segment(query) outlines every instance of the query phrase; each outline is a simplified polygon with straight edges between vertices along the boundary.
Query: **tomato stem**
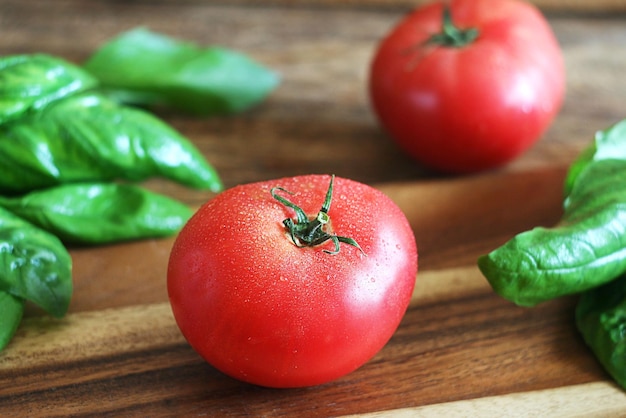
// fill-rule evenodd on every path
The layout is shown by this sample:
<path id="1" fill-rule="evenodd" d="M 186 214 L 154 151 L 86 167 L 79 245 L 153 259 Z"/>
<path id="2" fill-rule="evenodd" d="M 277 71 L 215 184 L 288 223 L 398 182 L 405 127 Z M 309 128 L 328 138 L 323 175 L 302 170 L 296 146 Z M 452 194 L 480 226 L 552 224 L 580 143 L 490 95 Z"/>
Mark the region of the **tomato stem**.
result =
<path id="1" fill-rule="evenodd" d="M 454 25 L 450 9 L 448 6 L 444 6 L 442 17 L 442 32 L 432 35 L 426 42 L 426 44 L 433 44 L 447 47 L 460 48 L 465 46 L 477 39 L 479 32 L 477 28 L 461 29 Z"/>
<path id="2" fill-rule="evenodd" d="M 340 253 L 340 241 L 358 248 L 364 254 L 364 252 L 357 242 L 351 238 L 328 233 L 326 230 L 331 218 L 328 213 L 332 201 L 333 185 L 335 176 L 332 175 L 325 199 L 319 212 L 315 217 L 309 218 L 306 214 L 300 207 L 276 193 L 280 191 L 291 195 L 294 194 L 280 187 L 275 187 L 270 190 L 272 197 L 284 205 L 294 210 L 296 214 L 296 219 L 288 218 L 284 219 L 283 223 L 294 244 L 299 247 L 310 247 L 322 244 L 329 240 L 334 243 L 334 251 L 324 249 L 323 251 L 332 255 Z"/>

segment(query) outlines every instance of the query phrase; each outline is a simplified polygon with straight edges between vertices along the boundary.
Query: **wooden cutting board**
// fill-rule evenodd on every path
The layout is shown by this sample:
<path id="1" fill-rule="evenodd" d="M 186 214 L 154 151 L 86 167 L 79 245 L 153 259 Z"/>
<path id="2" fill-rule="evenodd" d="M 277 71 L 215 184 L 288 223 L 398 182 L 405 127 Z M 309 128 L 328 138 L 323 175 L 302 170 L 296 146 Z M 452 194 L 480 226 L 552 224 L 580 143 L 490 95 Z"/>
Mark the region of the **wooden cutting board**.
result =
<path id="1" fill-rule="evenodd" d="M 333 173 L 374 185 L 389 195 L 404 210 L 416 234 L 420 264 L 413 300 L 400 327 L 385 348 L 362 368 L 339 380 L 318 387 L 288 390 L 269 390 L 233 381 L 206 364 L 187 344 L 174 324 L 165 289 L 165 270 L 173 239 L 151 240 L 93 248 L 72 248 L 75 290 L 67 317 L 57 321 L 28 304 L 25 318 L 13 341 L 0 355 L 0 417 L 74 416 L 369 416 L 626 416 L 626 392 L 615 386 L 578 335 L 574 325 L 575 297 L 562 298 L 531 309 L 517 307 L 495 295 L 476 267 L 476 259 L 520 232 L 539 225 L 552 226 L 561 215 L 563 177 L 570 162 L 590 141 L 595 131 L 626 117 L 626 28 L 621 1 L 536 0 L 547 12 L 563 48 L 568 72 L 568 97 L 560 115 L 540 143 L 513 164 L 493 172 L 463 177 L 445 177 L 423 170 L 394 147 L 378 127 L 368 105 L 366 90 L 367 65 L 377 41 L 410 6 L 403 0 L 238 1 L 228 2 L 196 0 L 151 2 L 0 0 L 0 55 L 46 51 L 80 63 L 104 40 L 139 25 L 203 44 L 221 44 L 245 52 L 281 73 L 281 86 L 261 107 L 236 117 L 201 119 L 175 114 L 159 115 L 194 141 L 221 174 L 227 187 L 244 182 L 308 173 Z M 211 196 L 154 179 L 145 185 L 197 207 Z"/>
<path id="2" fill-rule="evenodd" d="M 403 322 L 388 345 L 366 365 L 343 379 L 317 387 L 291 390 L 272 390 L 247 385 L 226 377 L 201 360 L 186 343 L 175 325 L 165 293 L 165 269 L 171 240 L 149 241 L 74 252 L 76 290 L 70 315 L 60 321 L 30 313 L 10 346 L 0 356 L 0 416 L 36 416 L 86 413 L 117 416 L 247 415 L 256 416 L 289 415 L 333 416 L 388 411 L 409 416 L 496 416 L 579 415 L 616 416 L 626 411 L 626 395 L 611 382 L 578 335 L 573 323 L 574 298 L 564 298 L 529 309 L 516 307 L 494 294 L 472 261 L 476 256 L 519 230 L 553 223 L 560 215 L 560 191 L 564 170 L 560 168 L 521 173 L 476 176 L 472 178 L 379 186 L 407 212 L 422 251 L 415 293 Z"/>

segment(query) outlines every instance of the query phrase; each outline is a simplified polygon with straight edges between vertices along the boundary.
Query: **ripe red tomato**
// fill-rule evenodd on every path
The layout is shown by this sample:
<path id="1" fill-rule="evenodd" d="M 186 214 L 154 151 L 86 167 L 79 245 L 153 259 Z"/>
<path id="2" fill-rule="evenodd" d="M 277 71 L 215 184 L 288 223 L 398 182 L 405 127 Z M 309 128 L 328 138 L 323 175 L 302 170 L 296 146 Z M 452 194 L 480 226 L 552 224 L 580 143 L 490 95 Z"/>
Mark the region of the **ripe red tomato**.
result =
<path id="1" fill-rule="evenodd" d="M 381 124 L 392 138 L 410 155 L 424 165 L 443 172 L 466 173 L 492 168 L 505 164 L 524 152 L 542 136 L 560 109 L 565 92 L 565 72 L 561 50 L 549 24 L 534 6 L 520 0 L 451 0 L 447 10 L 440 1 L 420 7 L 409 14 L 381 41 L 373 58 L 369 76 L 369 87 L 371 102 Z M 446 27 L 447 36 L 443 34 L 444 9 L 448 11 Z"/>
<path id="2" fill-rule="evenodd" d="M 389 198 L 374 188 L 348 179 L 335 178 L 332 192 L 332 203 L 326 214 L 318 215 L 329 190 L 330 176 L 310 175 L 242 185 L 225 191 L 203 205 L 182 229 L 173 246 L 168 267 L 168 293 L 177 324 L 192 347 L 207 361 L 222 372 L 240 380 L 267 387 L 298 387 L 316 385 L 336 379 L 360 367 L 385 345 L 397 328 L 409 304 L 417 273 L 417 251 L 413 233 L 405 216 Z M 312 228 L 302 233 L 303 238 L 294 243 L 286 225 L 305 225 L 291 206 L 291 202 L 301 208 L 306 219 L 322 219 L 311 222 Z M 323 237 L 342 236 L 337 242 L 332 238 L 313 246 L 305 246 L 306 236 L 314 236 L 319 226 Z"/>

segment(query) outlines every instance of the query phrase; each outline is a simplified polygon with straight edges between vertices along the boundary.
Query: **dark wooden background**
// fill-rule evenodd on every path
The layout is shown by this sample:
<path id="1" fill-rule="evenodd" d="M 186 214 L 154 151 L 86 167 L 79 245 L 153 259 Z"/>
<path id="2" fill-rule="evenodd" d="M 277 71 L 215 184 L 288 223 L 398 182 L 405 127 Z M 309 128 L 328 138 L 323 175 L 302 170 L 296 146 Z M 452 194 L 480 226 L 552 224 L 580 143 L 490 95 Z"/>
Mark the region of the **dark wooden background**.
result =
<path id="1" fill-rule="evenodd" d="M 81 64 L 103 41 L 138 25 L 204 45 L 217 44 L 241 51 L 279 72 L 282 85 L 261 106 L 238 116 L 200 119 L 167 112 L 159 115 L 195 142 L 220 173 L 227 188 L 240 183 L 308 173 L 332 173 L 371 184 L 385 191 L 405 212 L 414 228 L 420 256 L 420 271 L 412 304 L 394 338 L 373 360 L 351 375 L 320 387 L 292 390 L 270 390 L 239 383 L 215 371 L 189 348 L 173 322 L 165 289 L 165 270 L 172 239 L 145 241 L 91 249 L 73 249 L 75 292 L 68 317 L 53 321 L 31 306 L 12 344 L 0 354 L 0 416 L 144 416 L 295 415 L 332 416 L 392 411 L 414 416 L 547 416 L 617 416 L 626 410 L 626 397 L 608 378 L 577 334 L 573 322 L 574 298 L 565 298 L 530 309 L 516 308 L 493 293 L 474 265 L 476 258 L 524 229 L 556 223 L 561 213 L 561 186 L 566 167 L 597 131 L 626 117 L 626 1 L 536 0 L 536 4 L 545 12 L 563 48 L 567 69 L 567 101 L 553 126 L 534 148 L 506 168 L 470 176 L 441 176 L 423 169 L 400 152 L 377 126 L 366 96 L 367 67 L 376 43 L 403 14 L 419 3 L 407 0 L 229 1 L 158 1 L 0 0 L 0 55 L 47 52 Z M 146 185 L 196 206 L 212 196 L 153 179 Z"/>

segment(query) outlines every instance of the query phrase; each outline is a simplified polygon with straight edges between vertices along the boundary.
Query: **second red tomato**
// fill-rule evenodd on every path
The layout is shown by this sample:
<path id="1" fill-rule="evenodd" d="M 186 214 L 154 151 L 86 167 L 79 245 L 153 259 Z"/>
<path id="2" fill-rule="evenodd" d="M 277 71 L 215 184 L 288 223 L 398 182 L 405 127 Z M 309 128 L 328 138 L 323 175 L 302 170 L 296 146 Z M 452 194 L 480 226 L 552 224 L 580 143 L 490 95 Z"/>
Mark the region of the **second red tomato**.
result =
<path id="1" fill-rule="evenodd" d="M 565 88 L 565 75 L 562 53 L 548 22 L 534 6 L 520 0 L 451 0 L 445 9 L 443 3 L 437 2 L 419 8 L 407 16 L 382 40 L 374 56 L 369 77 L 369 86 L 372 105 L 382 125 L 401 148 L 424 165 L 443 172 L 466 173 L 493 168 L 511 161 L 529 148 L 544 134 L 562 105 Z"/>

